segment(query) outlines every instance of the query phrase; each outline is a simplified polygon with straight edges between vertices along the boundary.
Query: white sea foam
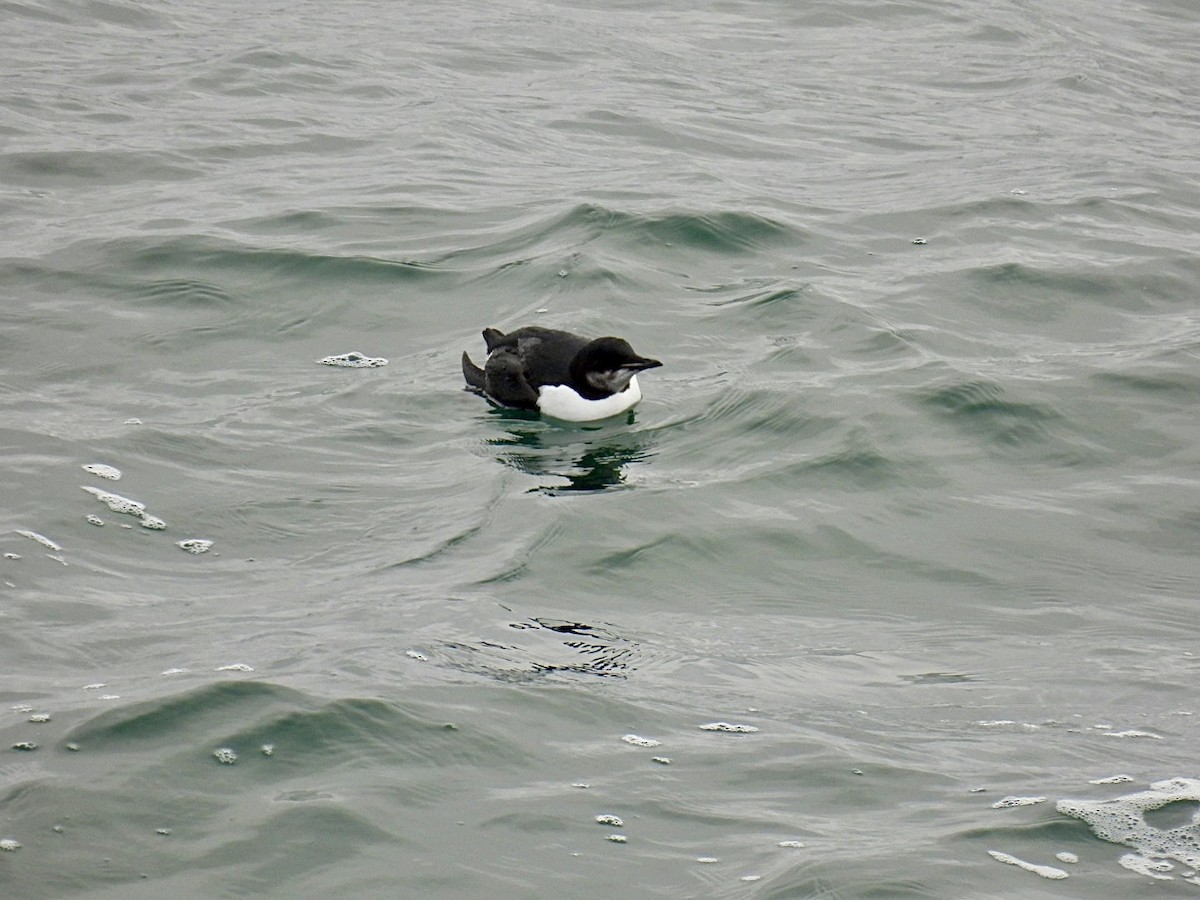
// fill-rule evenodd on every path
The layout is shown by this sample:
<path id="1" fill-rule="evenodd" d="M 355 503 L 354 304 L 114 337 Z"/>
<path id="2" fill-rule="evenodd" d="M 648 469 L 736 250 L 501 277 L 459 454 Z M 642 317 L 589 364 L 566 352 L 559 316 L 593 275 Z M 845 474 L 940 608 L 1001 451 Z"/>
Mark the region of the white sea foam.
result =
<path id="1" fill-rule="evenodd" d="M 49 549 L 55 551 L 62 551 L 63 547 L 51 539 L 37 532 L 26 529 L 17 529 L 16 533 L 36 542 Z"/>
<path id="2" fill-rule="evenodd" d="M 1047 797 L 1028 797 L 1008 796 L 992 804 L 993 809 L 1011 808 L 1038 804 L 1046 801 Z"/>
<path id="3" fill-rule="evenodd" d="M 1048 879 L 1057 880 L 1068 878 L 1068 873 L 1056 867 L 1031 863 L 1020 859 L 1010 854 L 999 851 L 989 850 L 988 855 L 1000 862 L 1018 867 Z"/>
<path id="4" fill-rule="evenodd" d="M 105 504 L 114 512 L 131 515 L 141 518 L 145 513 L 146 508 L 144 503 L 128 498 L 88 485 L 82 485 L 82 489 L 96 497 L 99 501 Z"/>
<path id="5" fill-rule="evenodd" d="M 621 739 L 625 742 L 635 746 L 644 747 L 653 747 L 660 746 L 661 742 L 657 740 L 640 737 L 634 734 L 625 734 Z"/>
<path id="6" fill-rule="evenodd" d="M 189 553 L 196 555 L 202 554 L 208 551 L 213 545 L 213 541 L 205 539 L 194 538 L 192 539 L 187 539 L 177 542 L 177 546 Z"/>
<path id="7" fill-rule="evenodd" d="M 388 360 L 384 358 L 377 358 L 369 357 L 357 351 L 352 351 L 347 353 L 325 357 L 317 362 L 322 365 L 352 368 L 359 368 L 380 367 L 388 364 Z"/>
<path id="8" fill-rule="evenodd" d="M 83 469 L 88 472 L 102 478 L 115 481 L 120 479 L 122 475 L 121 471 L 115 467 L 102 463 L 82 464 Z"/>
<path id="9" fill-rule="evenodd" d="M 759 728 L 755 726 L 742 724 L 733 724 L 725 722 L 713 722 L 699 726 L 701 730 L 725 732 L 730 733 L 754 733 L 759 731 Z"/>
<path id="10" fill-rule="evenodd" d="M 1182 801 L 1200 803 L 1200 780 L 1189 778 L 1174 778 L 1153 783 L 1150 789 L 1107 800 L 1091 801 L 1063 799 L 1057 802 L 1057 811 L 1085 821 L 1101 839 L 1129 847 L 1136 851 L 1121 858 L 1121 865 L 1155 878 L 1168 879 L 1175 876 L 1163 874 L 1173 868 L 1169 860 L 1183 864 L 1193 871 L 1200 867 L 1200 811 L 1192 811 L 1191 822 L 1172 828 L 1159 828 L 1145 821 L 1145 813 Z M 1188 880 L 1195 878 L 1193 874 L 1181 876 Z"/>

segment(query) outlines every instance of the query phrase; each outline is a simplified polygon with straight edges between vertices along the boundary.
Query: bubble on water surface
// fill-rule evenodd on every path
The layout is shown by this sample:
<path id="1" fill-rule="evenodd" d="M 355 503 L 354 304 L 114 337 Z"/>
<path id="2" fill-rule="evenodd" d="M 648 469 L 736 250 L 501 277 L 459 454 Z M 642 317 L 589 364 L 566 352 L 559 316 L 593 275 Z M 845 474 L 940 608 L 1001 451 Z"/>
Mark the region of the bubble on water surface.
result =
<path id="1" fill-rule="evenodd" d="M 803 842 L 796 840 L 786 840 L 778 842 L 777 846 L 784 848 L 793 848 L 797 849 L 806 847 Z"/>
<path id="2" fill-rule="evenodd" d="M 1123 738 L 1142 738 L 1158 740 L 1162 740 L 1162 736 L 1147 731 L 1134 729 L 1119 731 L 1106 731 L 1104 736 Z"/>
<path id="3" fill-rule="evenodd" d="M 85 517 L 85 521 L 97 527 L 103 527 L 105 523 L 101 518 L 93 514 L 89 514 Z"/>
<path id="4" fill-rule="evenodd" d="M 988 855 L 1000 862 L 1018 867 L 1048 879 L 1059 880 L 1067 878 L 1069 873 L 1056 867 L 1031 863 L 1020 859 L 1012 855 L 1000 851 L 988 850 Z"/>
<path id="5" fill-rule="evenodd" d="M 214 751 L 213 755 L 221 764 L 232 765 L 236 762 L 238 757 L 236 752 L 232 748 L 222 747 Z"/>
<path id="6" fill-rule="evenodd" d="M 22 846 L 19 842 L 14 839 L 9 838 L 0 839 L 0 851 L 10 852 L 14 852 Z"/>
<path id="7" fill-rule="evenodd" d="M 1131 776 L 1120 774 L 1112 776 L 1089 780 L 1089 784 L 1098 785 L 1119 784 L 1126 783 L 1132 783 L 1133 779 Z"/>
<path id="8" fill-rule="evenodd" d="M 27 718 L 30 723 L 42 723 L 49 722 L 52 716 L 48 713 L 34 713 Z"/>
<path id="9" fill-rule="evenodd" d="M 662 745 L 660 741 L 652 739 L 644 738 L 634 734 L 627 734 L 622 736 L 621 740 L 632 745 L 642 747 L 654 747 Z"/>
<path id="10" fill-rule="evenodd" d="M 1056 859 L 1064 863 L 1073 864 L 1078 863 L 1079 857 L 1074 853 L 1067 851 L 1063 851 L 1055 854 Z"/>
<path id="11" fill-rule="evenodd" d="M 101 463 L 83 464 L 82 466 L 83 470 L 102 478 L 115 481 L 120 479 L 122 475 L 121 471 L 115 467 Z"/>
<path id="12" fill-rule="evenodd" d="M 1129 847 L 1138 852 L 1121 857 L 1120 865 L 1153 877 L 1167 880 L 1175 876 L 1161 874 L 1174 867 L 1167 860 L 1173 860 L 1193 870 L 1200 867 L 1200 780 L 1189 778 L 1174 778 L 1153 783 L 1150 789 L 1107 800 L 1091 801 L 1063 799 L 1057 802 L 1058 812 L 1083 820 L 1100 839 Z M 1146 814 L 1178 802 L 1189 803 L 1190 822 L 1171 828 L 1160 828 L 1146 820 Z M 1187 881 L 1195 876 L 1183 876 Z"/>
<path id="13" fill-rule="evenodd" d="M 63 547 L 51 539 L 37 532 L 26 529 L 17 529 L 15 533 L 34 541 L 51 550 L 56 551 L 62 551 Z"/>
<path id="14" fill-rule="evenodd" d="M 595 816 L 595 821 L 599 824 L 614 827 L 623 827 L 624 823 L 620 817 L 609 814 L 604 814 Z"/>
<path id="15" fill-rule="evenodd" d="M 616 843 L 627 843 L 627 836 L 620 834 L 611 834 L 606 837 L 608 841 Z"/>
<path id="16" fill-rule="evenodd" d="M 275 750 L 275 744 L 265 743 L 260 748 L 260 752 L 265 756 L 272 756 Z"/>
<path id="17" fill-rule="evenodd" d="M 253 672 L 255 670 L 250 665 L 243 663 L 235 663 L 217 667 L 215 671 Z"/>
<path id="18" fill-rule="evenodd" d="M 706 864 L 714 864 L 720 861 L 717 857 L 697 857 L 696 860 L 697 863 Z"/>
<path id="19" fill-rule="evenodd" d="M 384 358 L 374 358 L 357 351 L 326 357 L 318 361 L 319 364 L 329 366 L 355 368 L 367 368 L 384 366 L 388 364 L 388 360 Z"/>
<path id="20" fill-rule="evenodd" d="M 20 751 L 31 752 L 37 749 L 38 745 L 36 742 L 30 741 L 21 741 L 13 744 L 12 749 Z"/>
<path id="21" fill-rule="evenodd" d="M 670 765 L 672 761 L 669 757 L 657 756 L 652 758 L 652 762 L 662 765 Z"/>
<path id="22" fill-rule="evenodd" d="M 97 690 L 105 687 L 106 683 L 98 682 L 100 683 L 91 683 L 83 686 L 82 689 L 85 690 Z"/>
<path id="23" fill-rule="evenodd" d="M 1008 796 L 992 804 L 993 809 L 1013 808 L 1038 804 L 1046 801 L 1047 797 L 1028 797 Z"/>
<path id="24" fill-rule="evenodd" d="M 148 514 L 144 514 L 141 521 L 141 527 L 153 530 L 163 530 L 167 528 L 165 521 L 155 516 Z"/>
<path id="25" fill-rule="evenodd" d="M 177 542 L 177 546 L 189 553 L 196 555 L 205 553 L 210 549 L 213 544 L 213 540 L 201 539 L 187 539 Z"/>
<path id="26" fill-rule="evenodd" d="M 145 503 L 88 485 L 82 485 L 82 489 L 96 497 L 99 501 L 105 504 L 114 512 L 141 517 L 145 514 Z"/>
<path id="27" fill-rule="evenodd" d="M 1173 880 L 1173 875 L 1164 874 L 1174 870 L 1174 865 L 1166 860 L 1150 858 L 1131 853 L 1122 855 L 1118 861 L 1121 866 L 1141 875 L 1160 880 Z"/>
<path id="28" fill-rule="evenodd" d="M 758 727 L 744 724 L 733 724 L 725 722 L 713 722 L 699 726 L 701 730 L 731 733 L 754 733 L 760 730 Z"/>

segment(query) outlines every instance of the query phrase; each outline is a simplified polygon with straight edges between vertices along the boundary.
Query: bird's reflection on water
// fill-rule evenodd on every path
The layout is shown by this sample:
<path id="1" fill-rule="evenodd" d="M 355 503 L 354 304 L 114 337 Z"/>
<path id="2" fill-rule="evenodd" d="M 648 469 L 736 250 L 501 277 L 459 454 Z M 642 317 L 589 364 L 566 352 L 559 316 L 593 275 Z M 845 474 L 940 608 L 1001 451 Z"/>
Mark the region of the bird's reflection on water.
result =
<path id="1" fill-rule="evenodd" d="M 553 477 L 555 481 L 529 490 L 550 494 L 603 491 L 621 487 L 625 484 L 627 466 L 649 460 L 654 454 L 649 435 L 627 430 L 634 422 L 634 411 L 599 424 L 558 424 L 541 419 L 536 412 L 496 408 L 490 412 L 502 421 L 507 435 L 487 440 L 488 445 L 496 449 L 498 460 L 520 472 L 537 477 Z"/>

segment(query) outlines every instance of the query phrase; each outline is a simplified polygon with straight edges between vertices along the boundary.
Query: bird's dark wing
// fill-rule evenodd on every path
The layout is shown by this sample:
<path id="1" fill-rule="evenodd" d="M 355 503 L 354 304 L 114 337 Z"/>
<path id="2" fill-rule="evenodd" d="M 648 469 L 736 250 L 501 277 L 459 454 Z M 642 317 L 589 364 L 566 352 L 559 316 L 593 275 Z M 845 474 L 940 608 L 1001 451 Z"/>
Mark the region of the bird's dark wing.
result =
<path id="1" fill-rule="evenodd" d="M 587 339 L 568 332 L 530 326 L 515 330 L 504 336 L 505 346 L 514 346 L 523 364 L 525 376 L 529 384 L 535 389 L 543 385 L 554 385 L 570 383 L 570 364 L 580 349 L 588 343 Z"/>
<path id="2" fill-rule="evenodd" d="M 498 403 L 506 406 L 527 409 L 537 409 L 538 391 L 528 381 L 523 362 L 516 351 L 508 348 L 502 347 L 491 353 L 483 371 L 486 394 Z"/>

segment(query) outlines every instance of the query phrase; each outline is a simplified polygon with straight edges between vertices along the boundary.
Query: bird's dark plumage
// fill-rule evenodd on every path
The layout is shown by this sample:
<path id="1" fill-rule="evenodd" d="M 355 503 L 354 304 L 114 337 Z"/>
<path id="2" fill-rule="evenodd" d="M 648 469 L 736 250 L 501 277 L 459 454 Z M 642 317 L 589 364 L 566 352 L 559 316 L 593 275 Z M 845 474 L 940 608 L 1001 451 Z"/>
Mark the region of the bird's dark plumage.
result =
<path id="1" fill-rule="evenodd" d="M 483 336 L 489 355 L 483 369 L 474 364 L 465 351 L 462 358 L 463 375 L 468 386 L 504 406 L 535 410 L 541 408 L 542 389 L 563 386 L 572 390 L 584 401 L 600 401 L 625 391 L 637 372 L 661 365 L 660 361 L 639 356 L 624 339 L 604 337 L 593 340 L 563 331 L 528 325 L 506 334 L 494 328 L 484 329 Z M 635 383 L 636 398 L 631 396 L 629 407 L 641 399 Z M 579 415 L 587 415 L 585 402 Z"/>

